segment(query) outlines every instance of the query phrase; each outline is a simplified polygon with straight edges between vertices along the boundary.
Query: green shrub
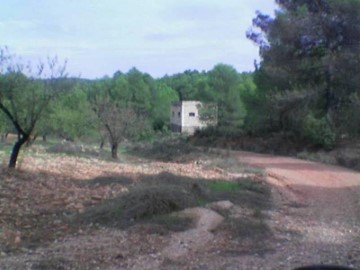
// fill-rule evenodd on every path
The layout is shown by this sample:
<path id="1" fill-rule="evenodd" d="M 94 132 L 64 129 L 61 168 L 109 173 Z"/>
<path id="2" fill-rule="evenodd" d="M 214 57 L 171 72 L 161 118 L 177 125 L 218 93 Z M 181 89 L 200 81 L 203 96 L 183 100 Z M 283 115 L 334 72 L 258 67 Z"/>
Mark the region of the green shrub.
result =
<path id="1" fill-rule="evenodd" d="M 325 117 L 319 118 L 315 118 L 313 114 L 308 114 L 304 122 L 304 126 L 303 134 L 305 137 L 307 139 L 312 143 L 318 146 L 324 147 L 324 148 L 329 150 L 333 148 L 335 144 L 335 142 L 336 136 Z"/>

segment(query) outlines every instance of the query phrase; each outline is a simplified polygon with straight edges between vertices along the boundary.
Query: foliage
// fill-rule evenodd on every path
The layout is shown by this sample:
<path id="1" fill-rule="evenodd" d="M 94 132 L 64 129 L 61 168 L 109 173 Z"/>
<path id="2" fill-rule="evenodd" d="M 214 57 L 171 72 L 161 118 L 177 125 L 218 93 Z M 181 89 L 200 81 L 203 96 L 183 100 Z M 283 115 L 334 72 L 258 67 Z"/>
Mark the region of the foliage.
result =
<path id="1" fill-rule="evenodd" d="M 213 69 L 207 72 L 187 71 L 182 73 L 164 77 L 160 81 L 171 87 L 179 94 L 180 100 L 196 100 L 200 101 L 204 104 L 216 105 L 216 114 L 214 114 L 214 107 L 207 108 L 203 108 L 200 113 L 200 117 L 206 120 L 211 116 L 216 115 L 219 128 L 232 129 L 238 131 L 243 127 L 246 111 L 242 96 L 242 92 L 251 91 L 255 86 L 252 80 L 251 74 L 245 73 L 239 74 L 233 66 L 222 64 L 216 64 Z"/>
<path id="2" fill-rule="evenodd" d="M 153 125 L 154 130 L 165 131 L 170 125 L 170 119 L 171 103 L 179 100 L 179 94 L 170 87 L 163 83 L 159 82 L 156 87 L 154 102 L 152 113 Z"/>
<path id="3" fill-rule="evenodd" d="M 16 167 L 17 157 L 22 146 L 30 137 L 40 119 L 44 114 L 50 102 L 59 96 L 60 93 L 71 89 L 70 81 L 65 81 L 65 65 L 59 64 L 57 58 L 50 59 L 45 63 L 40 63 L 34 72 L 30 64 L 24 66 L 19 59 L 9 53 L 6 49 L 1 49 L 0 54 L 0 111 L 5 114 L 7 118 L 12 124 L 18 135 L 18 139 L 14 146 L 13 151 L 10 157 L 9 167 Z"/>
<path id="4" fill-rule="evenodd" d="M 172 76 L 166 76 L 159 81 L 164 83 L 173 89 L 177 92 L 181 101 L 186 100 L 194 100 L 199 99 L 199 92 L 206 92 L 207 87 L 206 84 L 206 73 L 201 73 L 195 70 L 191 71 L 192 70 L 187 70 L 182 73 L 176 74 Z"/>
<path id="5" fill-rule="evenodd" d="M 197 108 L 199 112 L 199 117 L 200 121 L 207 123 L 210 126 L 216 126 L 218 119 L 218 108 L 216 103 L 203 103 L 205 102 L 198 104 Z"/>
<path id="6" fill-rule="evenodd" d="M 350 96 L 355 93 L 359 94 L 360 77 L 358 72 L 360 63 L 360 2 L 356 0 L 299 1 L 285 0 L 276 0 L 279 8 L 274 19 L 259 12 L 253 22 L 258 31 L 253 29 L 246 35 L 260 47 L 261 64 L 256 66 L 255 79 L 258 88 L 257 93 L 250 96 L 248 102 L 255 101 L 255 106 L 259 106 L 262 100 L 266 102 L 261 112 L 264 116 L 259 122 L 268 127 L 279 130 L 294 130 L 291 124 L 294 120 L 299 122 L 304 121 L 307 113 L 315 113 L 326 118 L 333 133 L 337 133 L 341 122 L 339 116 L 344 107 L 350 102 Z M 277 100 L 270 100 L 273 95 L 283 95 L 284 101 L 295 91 L 302 93 L 296 103 L 291 98 L 280 107 L 276 105 Z M 347 126 L 348 133 L 352 126 Z M 254 117 L 253 113 L 248 116 Z M 299 115 L 301 111 L 305 113 Z"/>
<path id="7" fill-rule="evenodd" d="M 96 118 L 92 117 L 92 114 L 89 102 L 88 101 L 86 93 L 78 86 L 71 93 L 64 95 L 52 106 L 51 122 L 54 133 L 67 140 L 74 141 L 75 139 L 87 136 L 95 129 L 96 125 Z"/>
<path id="8" fill-rule="evenodd" d="M 340 122 L 339 130 L 340 136 L 343 136 L 347 134 L 354 137 L 359 137 L 360 135 L 360 96 L 354 94 L 349 97 L 349 101 L 346 105 L 342 107 L 339 113 L 338 121 Z"/>
<path id="9" fill-rule="evenodd" d="M 142 131 L 143 132 L 146 128 L 146 122 L 144 118 L 131 107 L 123 107 L 120 105 L 115 104 L 108 101 L 104 101 L 104 102 L 96 105 L 98 106 L 93 108 L 100 121 L 104 129 L 107 133 L 111 146 L 112 156 L 115 160 L 117 157 L 119 143 L 127 139 L 133 140 L 143 135 Z"/>
<path id="10" fill-rule="evenodd" d="M 325 148 L 326 149 L 331 149 L 335 144 L 335 134 L 333 133 L 329 124 L 325 117 L 323 117 L 319 119 L 315 118 L 312 114 L 309 114 L 306 118 L 304 124 L 304 136 L 312 142 L 313 144 L 321 146 Z"/>
<path id="11" fill-rule="evenodd" d="M 0 133 L 1 139 L 5 139 L 4 138 L 7 132 L 9 132 L 11 129 L 11 124 L 9 120 L 7 119 L 5 114 L 0 113 Z"/>
<path id="12" fill-rule="evenodd" d="M 242 103 L 240 95 L 239 82 L 239 76 L 237 72 L 233 67 L 227 65 L 217 64 L 209 73 L 209 82 L 210 88 L 214 91 L 215 101 L 218 106 L 218 125 L 236 128 L 241 127 L 245 113 L 243 104 Z"/>

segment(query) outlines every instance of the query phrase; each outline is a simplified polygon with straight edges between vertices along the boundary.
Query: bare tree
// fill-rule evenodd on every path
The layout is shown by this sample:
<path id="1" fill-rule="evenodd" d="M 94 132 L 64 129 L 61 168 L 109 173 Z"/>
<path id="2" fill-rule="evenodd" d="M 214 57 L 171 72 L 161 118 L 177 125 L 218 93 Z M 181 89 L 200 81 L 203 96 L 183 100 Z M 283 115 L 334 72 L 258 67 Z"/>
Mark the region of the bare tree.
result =
<path id="1" fill-rule="evenodd" d="M 120 143 L 126 139 L 132 139 L 138 136 L 140 132 L 146 128 L 146 122 L 144 117 L 135 111 L 132 107 L 121 105 L 108 101 L 104 101 L 92 107 L 100 121 L 104 130 L 106 133 L 109 140 L 111 146 L 111 150 L 112 158 L 117 159 L 118 157 L 118 148 Z"/>
<path id="2" fill-rule="evenodd" d="M 60 65 L 57 58 L 48 58 L 45 63 L 41 62 L 34 68 L 29 64 L 24 65 L 20 59 L 13 55 L 6 49 L 0 49 L 0 112 L 4 113 L 15 129 L 17 133 L 17 140 L 13 147 L 9 162 L 9 168 L 15 168 L 18 155 L 22 146 L 29 138 L 39 120 L 43 115 L 50 101 L 57 97 L 61 93 L 70 89 L 70 85 L 64 80 L 66 77 L 65 71 L 66 67 L 66 63 Z"/>

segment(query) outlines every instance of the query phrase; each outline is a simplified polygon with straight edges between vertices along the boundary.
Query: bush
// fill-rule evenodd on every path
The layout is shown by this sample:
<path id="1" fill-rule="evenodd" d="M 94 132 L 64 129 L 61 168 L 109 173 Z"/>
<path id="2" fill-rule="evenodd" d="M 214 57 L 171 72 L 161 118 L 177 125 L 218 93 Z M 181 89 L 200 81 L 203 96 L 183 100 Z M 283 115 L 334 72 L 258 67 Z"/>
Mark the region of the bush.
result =
<path id="1" fill-rule="evenodd" d="M 188 142 L 185 138 L 179 137 L 177 138 L 166 138 L 162 140 L 156 141 L 151 144 L 145 144 L 136 146 L 131 150 L 132 154 L 140 156 L 147 159 L 164 161 L 166 162 L 170 161 L 181 162 L 188 162 L 187 156 L 194 155 L 200 153 L 200 150 L 199 150 Z"/>
<path id="2" fill-rule="evenodd" d="M 145 176 L 137 183 L 129 187 L 129 191 L 115 198 L 106 201 L 101 204 L 88 209 L 85 213 L 80 214 L 77 220 L 84 224 L 96 224 L 111 227 L 126 228 L 140 222 L 155 224 L 161 224 L 169 230 L 177 230 L 186 229 L 189 224 L 189 220 L 176 220 L 176 218 L 171 218 L 168 214 L 190 207 L 200 206 L 210 202 L 225 200 L 229 200 L 235 204 L 250 208 L 266 209 L 271 206 L 270 195 L 270 190 L 264 183 L 251 180 L 242 179 L 231 181 L 220 180 L 216 181 L 201 179 L 194 179 L 175 175 L 168 173 L 162 173 L 154 176 Z"/>
<path id="3" fill-rule="evenodd" d="M 335 145 L 335 142 L 336 136 L 325 117 L 320 118 L 318 119 L 313 116 L 315 115 L 309 114 L 305 119 L 303 127 L 304 127 L 303 134 L 309 141 L 317 146 L 319 146 L 323 147 L 328 150 L 332 149 Z"/>
<path id="4" fill-rule="evenodd" d="M 124 228 L 132 225 L 137 221 L 151 218 L 155 216 L 167 214 L 197 205 L 197 195 L 195 191 L 185 186 L 163 183 L 165 184 L 146 184 L 142 183 L 131 187 L 128 193 L 119 196 L 89 210 L 83 215 L 82 220 L 88 223 L 94 223 L 114 227 Z"/>

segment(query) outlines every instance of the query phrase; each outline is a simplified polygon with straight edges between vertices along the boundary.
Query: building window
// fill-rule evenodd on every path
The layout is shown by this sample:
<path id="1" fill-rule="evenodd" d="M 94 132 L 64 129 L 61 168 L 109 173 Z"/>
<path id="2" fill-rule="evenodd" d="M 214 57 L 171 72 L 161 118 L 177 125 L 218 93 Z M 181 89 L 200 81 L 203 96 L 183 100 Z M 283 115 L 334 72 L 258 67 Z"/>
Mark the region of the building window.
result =
<path id="1" fill-rule="evenodd" d="M 178 111 L 178 117 L 182 116 L 181 115 L 180 111 L 179 113 Z"/>
<path id="2" fill-rule="evenodd" d="M 189 117 L 195 117 L 195 113 L 194 112 L 190 112 L 189 115 Z"/>

